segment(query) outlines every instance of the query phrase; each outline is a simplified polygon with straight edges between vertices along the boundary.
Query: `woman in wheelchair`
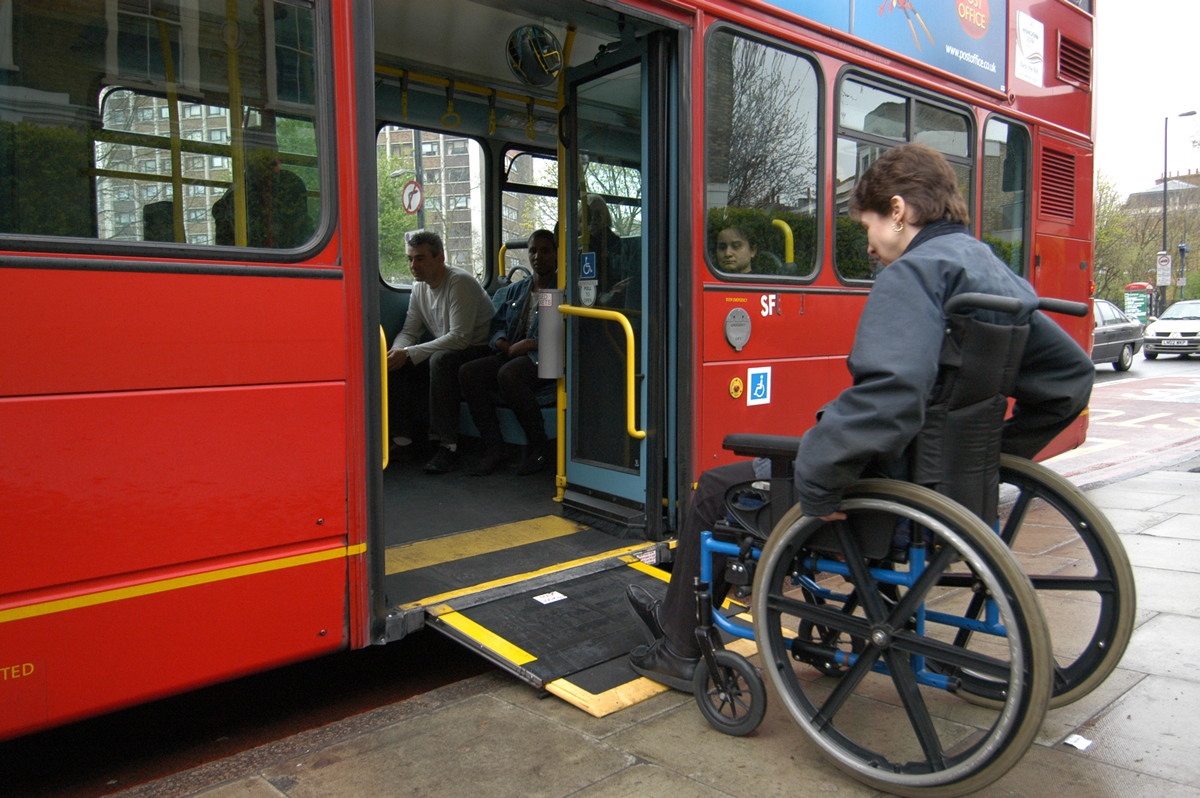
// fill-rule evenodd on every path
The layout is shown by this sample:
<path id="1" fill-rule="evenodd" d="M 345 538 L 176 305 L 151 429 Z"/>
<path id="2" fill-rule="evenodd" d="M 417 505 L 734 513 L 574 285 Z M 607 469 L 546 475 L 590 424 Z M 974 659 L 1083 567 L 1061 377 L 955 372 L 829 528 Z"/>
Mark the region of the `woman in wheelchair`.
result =
<path id="1" fill-rule="evenodd" d="M 1086 408 L 1095 374 L 1090 357 L 1057 323 L 1037 310 L 1038 298 L 1032 288 L 969 232 L 967 208 L 958 187 L 955 171 L 937 151 L 918 143 L 890 149 L 866 170 L 851 196 L 850 211 L 868 233 L 869 253 L 886 267 L 879 275 L 865 305 L 847 364 L 854 383 L 823 409 L 816 424 L 802 437 L 794 466 L 795 495 L 805 516 L 839 520 L 842 492 L 870 471 L 915 481 L 946 493 L 990 523 L 995 515 L 994 488 L 990 506 L 980 485 L 957 485 L 911 473 L 912 449 L 927 420 L 927 408 L 939 390 L 938 378 L 947 332 L 946 302 L 958 294 L 979 293 L 1016 298 L 1023 308 L 1015 320 L 1010 314 L 976 308 L 969 316 L 994 325 L 1028 324 L 1028 340 L 1008 363 L 1014 373 L 1006 376 L 1007 394 L 1016 400 L 1012 414 L 997 431 L 1001 451 L 1031 459 Z M 726 517 L 725 495 L 730 486 L 765 478 L 770 465 L 760 458 L 714 468 L 702 474 L 682 528 L 668 590 L 661 600 L 635 585 L 626 594 L 632 611 L 651 641 L 630 652 L 630 662 L 637 674 L 690 693 L 701 650 L 696 634 L 697 608 L 694 583 L 700 572 L 700 535 Z M 714 608 L 726 593 L 723 563 L 714 562 L 711 589 Z M 949 446 L 931 456 L 954 459 Z"/>

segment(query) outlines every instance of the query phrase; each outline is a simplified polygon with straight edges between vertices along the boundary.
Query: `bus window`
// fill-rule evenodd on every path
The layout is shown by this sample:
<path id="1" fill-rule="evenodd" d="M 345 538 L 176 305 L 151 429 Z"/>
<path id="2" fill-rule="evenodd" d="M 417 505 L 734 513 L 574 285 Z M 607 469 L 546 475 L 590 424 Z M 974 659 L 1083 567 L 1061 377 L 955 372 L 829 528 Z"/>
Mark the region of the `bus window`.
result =
<path id="1" fill-rule="evenodd" d="M 1030 169 L 1029 155 L 1030 151 L 1029 133 L 1023 127 L 998 119 L 992 119 L 986 122 L 982 170 L 983 180 L 983 194 L 980 212 L 980 219 L 982 240 L 990 245 L 998 256 L 1019 275 L 1027 276 L 1027 265 L 1025 253 L 1026 229 L 1028 223 L 1026 182 Z"/>
<path id="2" fill-rule="evenodd" d="M 556 158 L 546 154 L 510 149 L 504 155 L 505 174 L 502 179 L 502 200 L 501 219 L 502 241 L 525 238 L 537 229 L 555 230 L 558 219 L 557 199 L 558 183 L 558 167 Z M 506 251 L 505 273 L 511 275 L 514 268 L 528 269 L 528 259 L 524 251 Z"/>
<path id="3" fill-rule="evenodd" d="M 726 279 L 739 279 L 740 274 L 810 276 L 816 267 L 817 260 L 817 160 L 819 124 L 819 91 L 816 71 L 810 60 L 721 28 L 709 36 L 706 73 L 707 247 L 712 266 Z M 789 259 L 784 228 L 775 221 L 782 221 L 792 232 L 793 253 Z"/>
<path id="4" fill-rule="evenodd" d="M 868 257 L 866 235 L 859 224 L 849 217 L 849 198 L 860 176 L 886 149 L 907 142 L 923 143 L 942 152 L 957 174 L 960 190 L 970 209 L 973 183 L 973 162 L 971 156 L 971 126 L 965 113 L 908 96 L 898 89 L 884 89 L 853 78 L 843 78 L 839 94 L 839 134 L 836 153 L 836 180 L 835 267 L 842 280 L 869 280 L 875 277 L 880 265 Z"/>
<path id="5" fill-rule="evenodd" d="M 317 170 L 314 10 L 282 2 L 269 3 L 270 14 L 244 4 L 232 6 L 220 0 L 147 4 L 75 3 L 63 8 L 49 4 L 12 4 L 13 62 L 0 89 L 0 234 L 57 236 L 119 241 L 147 241 L 285 249 L 301 247 L 312 238 L 320 215 L 320 188 Z M 231 45 L 227 30 L 237 30 L 238 41 Z"/>
<path id="6" fill-rule="evenodd" d="M 413 230 L 428 229 L 437 233 L 443 241 L 446 263 L 472 273 L 483 283 L 487 282 L 491 267 L 484 254 L 484 238 L 487 218 L 484 197 L 484 150 L 478 142 L 460 136 L 386 124 L 377 133 L 380 269 L 381 277 L 391 285 L 411 285 L 412 277 L 407 261 L 404 234 Z"/>

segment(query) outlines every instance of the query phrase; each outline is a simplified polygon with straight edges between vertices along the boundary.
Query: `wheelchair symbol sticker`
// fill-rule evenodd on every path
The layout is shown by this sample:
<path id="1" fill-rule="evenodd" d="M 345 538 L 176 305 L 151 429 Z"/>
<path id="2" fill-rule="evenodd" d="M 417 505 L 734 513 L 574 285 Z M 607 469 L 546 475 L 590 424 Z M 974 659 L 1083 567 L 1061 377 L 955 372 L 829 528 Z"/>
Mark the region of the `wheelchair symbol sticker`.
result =
<path id="1" fill-rule="evenodd" d="M 588 280 L 597 279 L 596 256 L 596 252 L 585 252 L 581 254 L 580 275 L 580 280 Z"/>
<path id="2" fill-rule="evenodd" d="M 748 368 L 747 377 L 747 405 L 753 405 L 770 404 L 770 395 L 771 367 Z"/>

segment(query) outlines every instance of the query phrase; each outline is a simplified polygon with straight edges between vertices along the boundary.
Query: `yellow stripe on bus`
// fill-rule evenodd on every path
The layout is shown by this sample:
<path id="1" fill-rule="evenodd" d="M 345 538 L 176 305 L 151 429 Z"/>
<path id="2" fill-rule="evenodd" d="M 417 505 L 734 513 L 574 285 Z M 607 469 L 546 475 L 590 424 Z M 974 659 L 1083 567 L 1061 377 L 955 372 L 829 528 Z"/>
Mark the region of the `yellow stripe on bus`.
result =
<path id="1" fill-rule="evenodd" d="M 366 549 L 365 543 L 349 547 L 342 547 L 276 559 L 156 581 L 22 606 L 0 611 L 0 623 L 3 623 L 83 608 L 200 585 L 363 554 Z"/>
<path id="2" fill-rule="evenodd" d="M 519 666 L 534 661 L 536 657 L 509 642 L 458 612 L 453 612 L 439 617 L 439 620 L 459 631 L 486 648 L 496 653 L 505 659 Z"/>
<path id="3" fill-rule="evenodd" d="M 581 531 L 583 526 L 558 516 L 545 516 L 537 518 L 389 548 L 385 555 L 385 571 L 390 575 L 459 560 L 468 557 L 492 553 L 519 546 L 565 536 Z"/>

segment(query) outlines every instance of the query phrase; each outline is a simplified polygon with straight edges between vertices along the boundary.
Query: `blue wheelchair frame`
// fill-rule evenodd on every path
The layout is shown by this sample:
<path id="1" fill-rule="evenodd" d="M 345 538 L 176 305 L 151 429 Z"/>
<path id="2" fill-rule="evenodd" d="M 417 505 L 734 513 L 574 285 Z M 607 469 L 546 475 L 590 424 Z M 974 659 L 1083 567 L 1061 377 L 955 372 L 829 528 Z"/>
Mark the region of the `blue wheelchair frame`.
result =
<path id="1" fill-rule="evenodd" d="M 986 599 L 984 620 L 976 620 L 920 608 L 916 614 L 917 634 L 924 635 L 926 620 L 949 626 L 1002 637 L 1008 634 L 1000 619 L 999 611 L 994 601 Z M 897 571 L 884 568 L 869 568 L 875 582 L 911 588 L 925 570 L 925 545 L 917 544 L 910 548 L 909 570 Z M 713 554 L 721 554 L 737 558 L 743 556 L 743 548 L 736 544 L 716 539 L 712 531 L 701 532 L 701 564 L 700 577 L 702 589 L 707 591 L 712 583 Z M 911 659 L 916 677 L 921 684 L 948 690 L 952 686 L 948 678 L 925 668 L 924 657 L 913 655 Z M 754 628 L 734 623 L 714 608 L 711 614 L 711 623 L 724 633 L 737 638 L 755 640 Z M 846 604 L 851 597 L 822 587 L 808 577 L 801 576 L 797 583 L 818 599 Z M 806 567 L 815 572 L 824 572 L 846 577 L 850 575 L 849 568 L 842 561 L 814 557 L 805 562 Z M 858 658 L 851 652 L 838 651 L 834 656 L 835 665 L 851 667 Z M 886 664 L 881 661 L 872 666 L 875 672 L 889 674 Z M 761 546 L 751 546 L 750 555 L 756 562 L 761 556 Z"/>

